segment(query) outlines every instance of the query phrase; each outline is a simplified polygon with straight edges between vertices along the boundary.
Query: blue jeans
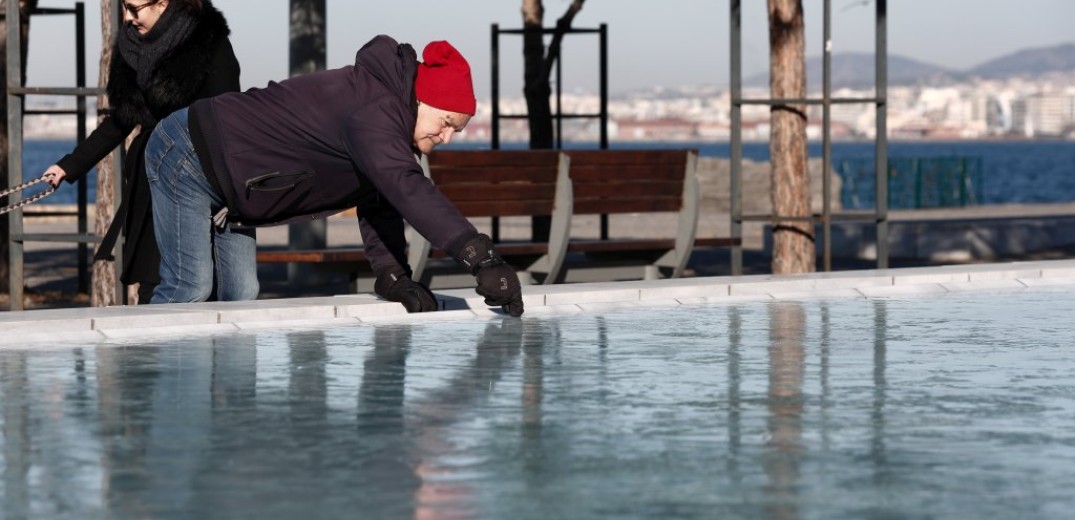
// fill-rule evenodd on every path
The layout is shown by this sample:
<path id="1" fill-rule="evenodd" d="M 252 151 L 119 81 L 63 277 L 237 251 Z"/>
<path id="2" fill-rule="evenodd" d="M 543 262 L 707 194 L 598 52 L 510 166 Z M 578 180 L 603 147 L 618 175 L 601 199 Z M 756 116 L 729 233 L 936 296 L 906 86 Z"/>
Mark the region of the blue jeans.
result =
<path id="1" fill-rule="evenodd" d="M 161 282 L 154 291 L 152 303 L 198 302 L 207 300 L 213 292 L 215 271 L 217 299 L 223 301 L 256 299 L 259 291 L 256 261 L 256 241 L 253 229 L 234 230 L 227 226 L 220 228 L 213 225 L 212 216 L 224 207 L 224 202 L 208 181 L 191 142 L 188 127 L 187 109 L 183 108 L 160 121 L 146 144 L 146 169 L 152 196 L 155 231 L 161 258 L 160 269 Z"/>

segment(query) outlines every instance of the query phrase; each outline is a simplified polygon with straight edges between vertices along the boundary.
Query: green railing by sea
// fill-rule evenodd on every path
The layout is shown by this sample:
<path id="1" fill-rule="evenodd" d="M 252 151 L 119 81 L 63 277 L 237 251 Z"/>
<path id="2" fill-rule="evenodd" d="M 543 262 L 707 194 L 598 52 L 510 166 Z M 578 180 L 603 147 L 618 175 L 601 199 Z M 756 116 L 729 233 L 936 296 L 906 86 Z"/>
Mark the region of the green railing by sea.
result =
<path id="1" fill-rule="evenodd" d="M 982 159 L 978 157 L 928 157 L 924 158 L 893 158 L 888 161 L 889 185 L 889 207 L 893 209 L 906 209 L 956 207 L 981 204 L 983 200 L 982 189 Z M 875 162 L 873 158 L 855 158 L 838 161 L 836 168 L 842 180 L 841 203 L 845 209 L 871 209 L 875 207 L 876 194 Z"/>

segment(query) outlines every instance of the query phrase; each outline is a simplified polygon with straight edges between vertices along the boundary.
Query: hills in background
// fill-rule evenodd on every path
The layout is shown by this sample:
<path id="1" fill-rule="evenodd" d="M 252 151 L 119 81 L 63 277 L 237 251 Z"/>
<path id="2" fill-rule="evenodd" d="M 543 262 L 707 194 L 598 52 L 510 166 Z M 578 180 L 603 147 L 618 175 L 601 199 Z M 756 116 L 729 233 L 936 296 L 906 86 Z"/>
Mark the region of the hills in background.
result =
<path id="1" fill-rule="evenodd" d="M 1054 72 L 1075 72 L 1075 42 L 1055 46 L 1022 50 L 990 60 L 967 70 L 956 70 L 934 65 L 917 60 L 893 54 L 888 55 L 888 85 L 912 86 L 917 85 L 943 85 L 975 79 L 1001 79 L 1013 77 L 1035 77 Z M 875 84 L 874 57 L 873 53 L 841 53 L 832 55 L 831 83 L 834 88 L 846 87 L 853 88 L 869 87 Z M 807 78 L 810 90 L 821 90 L 823 59 L 817 56 L 807 58 Z M 768 82 L 768 72 L 744 78 L 744 84 L 748 86 L 766 86 Z"/>

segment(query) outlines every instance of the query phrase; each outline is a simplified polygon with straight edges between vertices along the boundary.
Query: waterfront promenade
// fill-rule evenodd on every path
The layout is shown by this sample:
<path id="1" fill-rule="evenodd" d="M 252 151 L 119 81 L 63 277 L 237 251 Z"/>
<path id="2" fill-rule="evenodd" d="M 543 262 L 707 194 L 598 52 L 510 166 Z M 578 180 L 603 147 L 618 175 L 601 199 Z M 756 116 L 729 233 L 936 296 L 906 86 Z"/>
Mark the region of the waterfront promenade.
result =
<path id="1" fill-rule="evenodd" d="M 891 249 L 890 267 L 904 267 L 974 263 L 1075 258 L 1075 203 L 1056 204 L 981 206 L 962 208 L 894 211 L 890 213 Z M 25 244 L 26 309 L 88 306 L 88 298 L 78 293 L 77 250 L 75 244 L 34 242 Z M 262 298 L 269 299 L 347 293 L 349 284 L 342 273 L 331 273 L 323 284 L 287 283 L 285 265 L 262 265 L 259 272 L 262 283 Z M 873 269 L 876 265 L 870 244 L 871 226 L 856 224 L 854 228 L 834 227 L 833 270 Z M 744 274 L 770 273 L 768 255 L 765 251 L 765 227 L 760 224 L 750 224 L 744 230 Z M 674 226 L 671 216 L 636 218 L 626 216 L 612 218 L 609 229 L 612 236 L 658 236 L 668 226 Z M 729 249 L 696 250 L 688 267 L 688 276 L 722 276 L 730 274 Z M 330 248 L 361 245 L 354 216 L 339 215 L 329 219 L 327 235 Z M 30 218 L 24 223 L 27 233 L 73 233 L 77 227 L 73 217 Z M 730 223 L 727 213 L 704 209 L 697 232 L 699 237 L 727 236 Z M 259 228 L 258 244 L 265 247 L 285 247 L 287 240 L 287 227 Z M 529 219 L 501 219 L 501 235 L 504 239 L 525 238 L 529 235 Z M 596 221 L 581 220 L 575 223 L 577 236 L 596 236 Z M 0 304 L 8 308 L 7 296 L 2 294 Z"/>

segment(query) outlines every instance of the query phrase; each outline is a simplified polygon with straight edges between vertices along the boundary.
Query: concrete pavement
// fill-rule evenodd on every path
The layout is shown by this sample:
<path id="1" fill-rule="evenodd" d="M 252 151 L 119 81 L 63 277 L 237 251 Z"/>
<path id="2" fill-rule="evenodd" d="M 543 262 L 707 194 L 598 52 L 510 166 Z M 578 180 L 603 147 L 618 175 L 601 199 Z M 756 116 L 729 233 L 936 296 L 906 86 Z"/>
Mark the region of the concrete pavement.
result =
<path id="1" fill-rule="evenodd" d="M 1075 258 L 1075 203 L 1066 204 L 989 206 L 890 212 L 891 252 L 890 267 L 900 267 L 1019 260 Z M 32 242 L 25 245 L 25 272 L 28 301 L 27 308 L 89 305 L 84 295 L 78 295 L 78 268 L 76 243 Z M 834 227 L 834 270 L 869 269 L 877 266 L 872 255 L 872 226 L 859 223 Z M 331 273 L 323 284 L 311 287 L 286 281 L 286 268 L 283 264 L 259 266 L 264 298 L 328 295 L 348 292 L 348 281 L 343 273 Z M 610 220 L 610 235 L 616 237 L 639 237 L 664 236 L 674 227 L 674 216 L 651 217 L 613 216 Z M 765 224 L 749 223 L 744 226 L 744 269 L 747 274 L 768 273 L 770 260 L 765 250 Z M 730 274 L 728 250 L 699 250 L 691 257 L 690 274 L 700 276 L 720 276 Z M 328 247 L 359 246 L 361 242 L 354 216 L 339 215 L 326 220 Z M 37 217 L 24 220 L 25 233 L 75 233 L 78 225 L 73 217 Z M 698 237 L 726 237 L 730 226 L 728 215 L 703 206 Z M 524 239 L 529 237 L 529 218 L 506 218 L 501 220 L 501 238 L 506 239 Z M 258 244 L 264 247 L 285 247 L 288 242 L 288 227 L 273 227 L 258 229 Z M 574 221 L 574 237 L 598 237 L 597 217 Z M 474 222 L 484 232 L 490 232 L 490 222 L 479 219 Z M 37 205 L 35 211 L 71 209 Z"/>

